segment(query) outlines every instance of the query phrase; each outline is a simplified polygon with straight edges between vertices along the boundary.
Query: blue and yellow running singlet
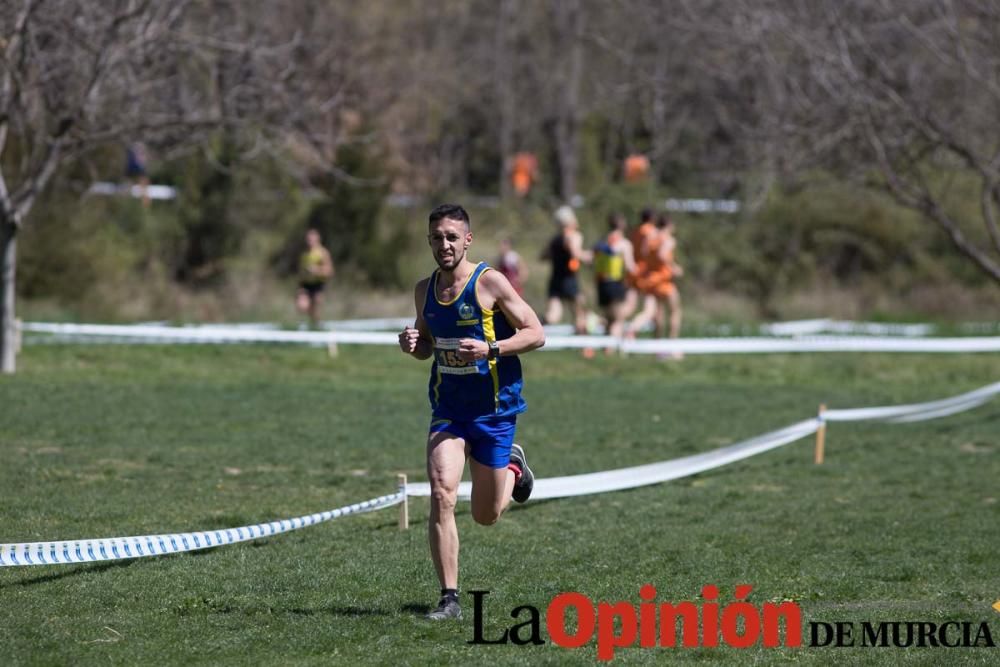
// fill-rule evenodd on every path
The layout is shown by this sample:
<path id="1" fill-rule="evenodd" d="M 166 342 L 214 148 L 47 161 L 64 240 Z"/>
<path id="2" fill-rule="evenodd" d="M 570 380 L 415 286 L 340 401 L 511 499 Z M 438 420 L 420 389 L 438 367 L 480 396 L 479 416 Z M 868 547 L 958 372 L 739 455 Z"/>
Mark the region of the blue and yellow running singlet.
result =
<path id="1" fill-rule="evenodd" d="M 603 240 L 594 247 L 593 264 L 595 275 L 598 282 L 614 282 L 623 281 L 625 274 L 624 258 L 622 252 L 614 250 L 608 240 Z"/>
<path id="2" fill-rule="evenodd" d="M 423 310 L 423 317 L 434 339 L 434 358 L 429 385 L 429 397 L 434 417 L 463 421 L 469 421 L 517 415 L 527 408 L 521 395 L 522 373 L 519 358 L 513 355 L 467 362 L 458 357 L 459 340 L 466 337 L 488 342 L 507 339 L 515 332 L 501 311 L 482 308 L 476 294 L 476 285 L 479 278 L 490 267 L 485 263 L 479 263 L 457 297 L 448 303 L 438 301 L 436 285 L 440 271 L 435 271 L 429 282 Z"/>

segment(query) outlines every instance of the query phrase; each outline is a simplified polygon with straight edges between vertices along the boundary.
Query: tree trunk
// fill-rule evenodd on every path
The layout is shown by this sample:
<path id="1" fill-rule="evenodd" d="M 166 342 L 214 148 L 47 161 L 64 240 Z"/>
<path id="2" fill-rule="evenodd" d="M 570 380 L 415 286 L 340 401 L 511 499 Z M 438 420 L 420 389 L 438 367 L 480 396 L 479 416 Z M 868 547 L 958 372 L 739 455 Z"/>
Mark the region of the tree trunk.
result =
<path id="1" fill-rule="evenodd" d="M 570 202 L 576 190 L 577 148 L 576 142 L 578 130 L 576 120 L 571 117 L 565 116 L 560 119 L 556 129 L 557 139 L 557 148 L 559 160 L 560 184 L 560 194 L 564 202 Z"/>
<path id="2" fill-rule="evenodd" d="M 496 32 L 494 46 L 494 59 L 495 89 L 498 107 L 498 144 L 501 163 L 499 189 L 502 198 L 507 199 L 512 193 L 510 174 L 511 163 L 514 146 L 515 92 L 513 82 L 513 60 L 515 56 L 510 35 L 514 33 L 514 25 L 517 9 L 511 0 L 502 0 L 499 7 L 499 24 Z"/>
<path id="3" fill-rule="evenodd" d="M 17 336 L 15 320 L 15 283 L 17 226 L 12 224 L 0 222 L 0 373 L 13 374 L 16 368 L 16 352 Z"/>
<path id="4" fill-rule="evenodd" d="M 583 39 L 584 17 L 581 5 L 576 1 L 561 7 L 557 18 L 562 38 L 563 55 L 568 61 L 566 68 L 566 79 L 562 84 L 558 115 L 555 130 L 560 179 L 560 194 L 567 204 L 576 193 L 576 178 L 578 166 L 578 153 L 580 106 L 580 96 L 583 72 Z"/>

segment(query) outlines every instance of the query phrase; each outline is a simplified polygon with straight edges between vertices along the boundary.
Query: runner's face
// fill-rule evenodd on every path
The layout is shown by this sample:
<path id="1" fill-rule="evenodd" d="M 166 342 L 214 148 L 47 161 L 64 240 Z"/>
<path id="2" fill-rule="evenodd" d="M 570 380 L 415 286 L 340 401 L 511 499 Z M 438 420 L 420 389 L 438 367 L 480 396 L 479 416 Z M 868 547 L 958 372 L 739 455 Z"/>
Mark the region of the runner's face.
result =
<path id="1" fill-rule="evenodd" d="M 434 258 L 442 270 L 453 271 L 465 257 L 465 252 L 472 240 L 472 235 L 462 221 L 446 218 L 430 225 L 428 239 Z"/>

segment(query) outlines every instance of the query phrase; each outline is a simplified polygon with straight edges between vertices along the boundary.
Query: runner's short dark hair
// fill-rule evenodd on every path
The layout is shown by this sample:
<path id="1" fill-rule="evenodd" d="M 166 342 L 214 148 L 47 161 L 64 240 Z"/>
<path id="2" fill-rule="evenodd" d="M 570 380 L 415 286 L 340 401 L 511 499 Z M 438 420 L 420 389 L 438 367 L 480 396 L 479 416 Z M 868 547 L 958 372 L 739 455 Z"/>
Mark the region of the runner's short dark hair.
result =
<path id="1" fill-rule="evenodd" d="M 443 219 L 448 219 L 462 221 L 465 225 L 467 229 L 471 229 L 471 223 L 470 218 L 467 212 L 462 206 L 455 204 L 442 204 L 435 207 L 429 214 L 428 224 L 433 224 Z"/>
<path id="2" fill-rule="evenodd" d="M 673 224 L 674 222 L 671 216 L 667 213 L 663 213 L 658 216 L 656 223 L 656 226 L 661 229 L 665 228 Z"/>

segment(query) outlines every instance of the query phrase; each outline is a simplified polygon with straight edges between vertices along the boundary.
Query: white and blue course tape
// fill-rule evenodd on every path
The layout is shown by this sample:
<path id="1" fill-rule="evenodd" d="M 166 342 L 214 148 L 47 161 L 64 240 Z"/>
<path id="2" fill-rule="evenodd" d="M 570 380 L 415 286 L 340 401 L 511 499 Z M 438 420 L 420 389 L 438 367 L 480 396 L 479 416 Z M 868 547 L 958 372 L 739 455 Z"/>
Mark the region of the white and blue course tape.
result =
<path id="1" fill-rule="evenodd" d="M 193 551 L 269 537 L 350 515 L 378 510 L 404 502 L 405 491 L 401 490 L 396 493 L 335 509 L 293 518 L 227 529 L 182 533 L 65 541 L 0 544 L 0 566 L 21 566 L 84 563 L 155 556 Z"/>
<path id="2" fill-rule="evenodd" d="M 613 348 L 629 354 L 650 354 L 681 353 L 694 355 L 709 354 L 857 352 L 959 353 L 1000 352 L 1000 336 L 936 338 L 871 335 L 798 336 L 794 338 L 726 338 L 628 339 L 594 335 L 553 335 L 549 333 L 544 350 L 558 350 L 588 348 Z M 31 334 L 30 342 L 100 342 L 116 344 L 139 343 L 168 344 L 222 344 L 277 343 L 325 346 L 333 344 L 398 345 L 397 333 L 358 330 L 363 321 L 348 321 L 347 328 L 322 331 L 294 331 L 226 325 L 179 327 L 156 325 L 108 325 L 25 322 L 21 330 Z M 373 325 L 399 324 L 400 320 L 376 320 Z"/>
<path id="3" fill-rule="evenodd" d="M 536 480 L 532 499 L 561 498 L 623 490 L 665 482 L 716 468 L 792 443 L 816 432 L 822 422 L 845 422 L 875 420 L 898 423 L 935 419 L 979 407 L 1000 395 L 1000 381 L 956 396 L 929 402 L 902 405 L 828 410 L 822 414 L 746 440 L 690 456 L 654 463 L 608 471 Z M 426 482 L 399 486 L 397 493 L 328 511 L 285 520 L 215 531 L 71 541 L 0 544 L 0 566 L 14 566 L 82 563 L 179 553 L 268 537 L 349 515 L 378 510 L 401 503 L 409 496 L 430 496 L 430 485 Z M 468 500 L 472 494 L 470 482 L 461 482 L 459 489 L 459 499 Z"/>

